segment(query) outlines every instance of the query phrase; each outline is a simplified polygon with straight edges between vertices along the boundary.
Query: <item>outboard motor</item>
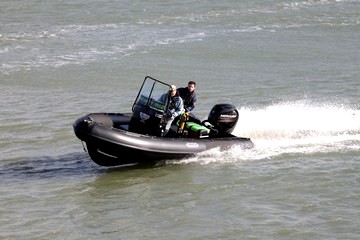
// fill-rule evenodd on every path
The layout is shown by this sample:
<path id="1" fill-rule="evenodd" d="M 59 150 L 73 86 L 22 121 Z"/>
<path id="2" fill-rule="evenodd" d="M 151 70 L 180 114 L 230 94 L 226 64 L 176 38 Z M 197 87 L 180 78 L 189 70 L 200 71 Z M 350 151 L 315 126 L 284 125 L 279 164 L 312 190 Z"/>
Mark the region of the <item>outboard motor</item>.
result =
<path id="1" fill-rule="evenodd" d="M 237 123 L 239 116 L 238 109 L 237 111 L 236 107 L 230 104 L 218 104 L 213 107 L 208 116 L 207 122 L 208 122 L 212 125 L 215 130 L 212 134 L 214 134 L 222 136 L 231 135 L 231 134 L 235 127 Z"/>

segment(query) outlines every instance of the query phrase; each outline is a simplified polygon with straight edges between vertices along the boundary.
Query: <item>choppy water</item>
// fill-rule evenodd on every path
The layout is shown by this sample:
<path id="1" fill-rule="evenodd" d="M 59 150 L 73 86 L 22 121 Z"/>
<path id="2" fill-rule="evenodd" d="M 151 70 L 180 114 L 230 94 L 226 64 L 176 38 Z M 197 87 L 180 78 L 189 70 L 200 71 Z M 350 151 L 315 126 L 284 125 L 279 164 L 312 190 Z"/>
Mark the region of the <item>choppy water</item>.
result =
<path id="1" fill-rule="evenodd" d="M 355 0 L 319 1 L 150 1 L 28 1 L 0 1 L 0 196 L 0 239 L 280 239 L 360 239 L 360 156 L 360 83 L 360 2 Z M 240 120 L 234 133 L 240 136 L 251 137 L 256 146 L 252 150 L 231 149 L 225 152 L 213 150 L 181 162 L 150 168 L 104 168 L 92 163 L 73 133 L 72 122 L 87 112 L 129 111 L 143 78 L 147 75 L 181 86 L 191 79 L 197 81 L 198 105 L 194 113 L 204 119 L 213 105 L 222 102 L 236 104 L 240 113 Z"/>

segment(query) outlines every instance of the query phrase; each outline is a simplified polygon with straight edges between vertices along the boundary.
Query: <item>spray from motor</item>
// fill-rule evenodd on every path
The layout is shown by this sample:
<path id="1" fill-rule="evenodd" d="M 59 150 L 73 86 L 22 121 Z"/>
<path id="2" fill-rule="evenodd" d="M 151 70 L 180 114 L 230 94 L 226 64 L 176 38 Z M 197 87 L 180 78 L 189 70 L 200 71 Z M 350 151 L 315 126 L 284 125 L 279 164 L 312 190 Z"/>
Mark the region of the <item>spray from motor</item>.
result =
<path id="1" fill-rule="evenodd" d="M 283 102 L 258 108 L 239 107 L 239 122 L 233 133 L 236 135 L 249 136 L 255 144 L 255 148 L 247 152 L 238 154 L 239 158 L 244 159 L 254 159 L 271 158 L 285 154 L 302 154 L 325 153 L 344 151 L 356 151 L 360 150 L 360 110 L 346 105 L 326 102 L 321 103 L 304 100 L 302 101 Z"/>
<path id="2" fill-rule="evenodd" d="M 245 150 L 235 147 L 223 152 L 219 149 L 214 149 L 210 152 L 206 152 L 188 160 L 188 162 L 194 162 L 202 164 L 210 164 L 215 162 L 222 163 L 268 159 L 297 155 L 302 156 L 309 154 L 328 153 L 334 153 L 352 151 L 360 151 L 360 109 L 340 104 L 332 103 L 316 103 L 305 100 L 303 101 L 297 101 L 283 102 L 266 106 L 254 108 L 241 106 L 237 107 L 239 114 L 238 122 L 233 132 L 234 135 L 247 137 L 251 138 L 255 145 L 254 148 Z"/>
<path id="3" fill-rule="evenodd" d="M 345 134 L 350 135 L 360 135 L 360 110 L 341 105 L 325 103 L 313 103 L 301 101 L 299 102 L 285 102 L 255 109 L 240 107 L 239 112 L 240 118 L 239 123 L 233 133 L 237 135 L 249 136 L 254 140 L 258 139 L 281 140 L 286 140 L 303 139 L 315 137 L 334 137 Z"/>

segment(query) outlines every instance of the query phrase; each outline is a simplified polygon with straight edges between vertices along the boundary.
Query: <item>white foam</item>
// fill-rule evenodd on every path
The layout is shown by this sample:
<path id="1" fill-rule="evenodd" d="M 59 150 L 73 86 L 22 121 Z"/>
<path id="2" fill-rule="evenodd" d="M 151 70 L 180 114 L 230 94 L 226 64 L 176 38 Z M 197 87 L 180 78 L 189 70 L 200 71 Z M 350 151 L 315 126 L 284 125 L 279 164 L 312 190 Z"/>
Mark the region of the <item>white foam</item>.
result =
<path id="1" fill-rule="evenodd" d="M 236 146 L 223 152 L 217 148 L 201 153 L 192 158 L 179 162 L 183 164 L 195 163 L 199 164 L 222 163 L 232 163 L 265 159 L 272 159 L 290 155 L 306 155 L 322 153 L 333 153 L 353 151 L 360 151 L 360 110 L 356 109 L 340 104 L 326 102 L 322 103 L 316 103 L 306 100 L 299 101 L 284 102 L 258 108 L 243 107 L 239 108 L 240 119 L 233 133 L 238 136 L 250 137 L 256 146 L 252 149 L 246 149 Z"/>
<path id="2" fill-rule="evenodd" d="M 243 135 L 252 137 L 254 139 L 280 139 L 284 140 L 301 139 L 312 137 L 332 137 L 345 134 L 360 134 L 360 111 L 341 104 L 331 103 L 314 103 L 306 100 L 293 102 L 285 102 L 262 107 L 257 109 L 244 107 L 239 108 L 240 120 L 234 132 L 237 135 Z"/>

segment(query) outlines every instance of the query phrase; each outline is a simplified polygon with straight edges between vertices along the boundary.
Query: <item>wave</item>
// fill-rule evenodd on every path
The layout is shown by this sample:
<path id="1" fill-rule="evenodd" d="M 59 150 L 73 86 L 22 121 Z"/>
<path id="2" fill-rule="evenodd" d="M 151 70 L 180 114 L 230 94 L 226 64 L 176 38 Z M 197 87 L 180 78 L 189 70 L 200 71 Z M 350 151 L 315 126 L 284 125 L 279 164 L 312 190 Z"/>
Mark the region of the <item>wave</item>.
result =
<path id="1" fill-rule="evenodd" d="M 352 7 L 352 1 L 322 1 L 313 1 L 268 3 L 245 5 L 247 4 L 229 5 L 225 4 L 223 9 L 214 9 L 206 7 L 203 11 L 194 13 L 191 9 L 186 8 L 181 11 L 171 14 L 165 14 L 151 15 L 145 19 L 143 15 L 137 15 L 127 18 L 125 22 L 96 23 L 92 24 L 70 23 L 63 22 L 63 25 L 33 24 L 27 27 L 10 22 L 10 29 L 0 34 L 0 50 L 3 62 L 0 66 L 0 73 L 8 75 L 18 71 L 27 71 L 47 67 L 52 67 L 56 68 L 68 65 L 82 65 L 101 60 L 117 60 L 135 53 L 148 53 L 158 46 L 200 41 L 209 38 L 248 32 L 249 33 L 260 31 L 278 31 L 289 28 L 297 28 L 322 25 L 339 26 L 359 24 L 357 15 L 347 9 Z M 322 6 L 333 6 L 345 8 L 350 13 L 342 18 L 335 18 L 331 16 L 337 12 L 326 13 L 322 8 L 317 8 L 315 12 L 324 17 L 313 17 L 311 7 Z M 293 18 L 295 10 L 298 18 Z"/>
<path id="2" fill-rule="evenodd" d="M 198 41 L 202 41 L 206 37 L 206 33 L 195 31 L 188 31 L 184 34 L 182 28 L 166 29 L 153 28 L 145 29 L 140 25 L 136 26 L 129 26 L 121 24 L 100 24 L 92 26 L 82 25 L 56 26 L 45 31 L 20 32 L 0 35 L 0 42 L 5 43 L 0 46 L 0 53 L 3 53 L 4 62 L 0 66 L 0 73 L 8 75 L 14 72 L 25 71 L 47 67 L 59 68 L 68 65 L 82 65 L 101 60 L 115 60 L 135 54 L 149 52 L 158 46 Z M 63 46 L 59 47 L 54 48 L 54 46 Z"/>
<path id="3" fill-rule="evenodd" d="M 291 158 L 316 155 L 321 154 L 352 154 L 357 155 L 360 151 L 360 108 L 336 103 L 324 102 L 315 102 L 308 100 L 300 100 L 298 101 L 287 101 L 257 108 L 245 107 L 239 108 L 240 119 L 233 133 L 238 136 L 250 137 L 255 144 L 255 148 L 245 150 L 236 146 L 224 151 L 217 149 L 213 149 L 197 155 L 198 156 L 177 163 L 182 164 L 196 163 L 198 164 L 221 163 L 234 163 L 253 160 Z"/>
<path id="4" fill-rule="evenodd" d="M 80 178 L 90 176 L 95 173 L 103 172 L 102 168 L 94 168 L 94 164 L 89 160 L 87 155 L 85 152 L 81 153 L 75 153 L 70 153 L 61 155 L 53 156 L 24 157 L 17 157 L 1 161 L 0 173 L 2 182 L 6 182 L 7 183 L 35 181 L 40 179 L 65 178 L 71 177 Z"/>
<path id="5" fill-rule="evenodd" d="M 360 111 L 358 108 L 337 103 L 325 102 L 315 102 L 308 100 L 284 102 L 260 108 L 254 109 L 244 107 L 240 109 L 241 122 L 233 132 L 237 135 L 252 137 L 257 149 L 263 151 L 263 157 L 277 156 L 286 153 L 300 153 L 307 154 L 344 151 L 360 151 Z"/>
<path id="6" fill-rule="evenodd" d="M 279 139 L 302 139 L 311 137 L 349 135 L 360 134 L 360 110 L 353 107 L 342 104 L 323 102 L 315 102 L 308 100 L 298 100 L 300 101 L 283 102 L 255 109 L 255 108 L 240 107 L 239 112 L 241 118 L 240 123 L 235 130 L 236 134 L 252 136 L 255 139 L 268 139 L 272 140 Z"/>

